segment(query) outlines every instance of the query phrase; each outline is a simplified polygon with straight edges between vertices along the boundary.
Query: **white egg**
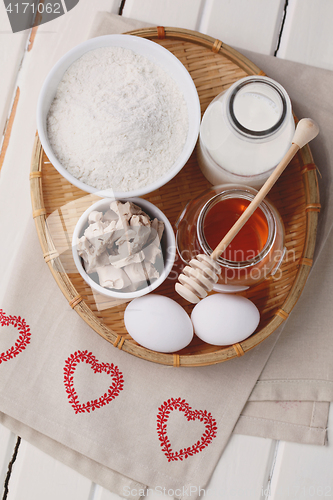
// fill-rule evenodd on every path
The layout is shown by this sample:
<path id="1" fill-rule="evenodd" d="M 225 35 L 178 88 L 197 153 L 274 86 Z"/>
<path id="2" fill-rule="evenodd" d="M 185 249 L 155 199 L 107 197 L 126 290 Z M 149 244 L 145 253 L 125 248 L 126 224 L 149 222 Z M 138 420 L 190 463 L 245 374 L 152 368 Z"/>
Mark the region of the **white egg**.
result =
<path id="1" fill-rule="evenodd" d="M 124 317 L 125 325 L 128 332 L 134 340 L 144 347 L 159 352 L 169 353 L 177 351 L 187 346 L 191 341 L 193 337 L 193 326 L 190 318 L 186 312 L 178 303 L 167 297 L 155 294 L 150 294 L 132 300 L 125 310 Z"/>
<path id="2" fill-rule="evenodd" d="M 221 294 L 215 294 L 207 297 L 200 301 L 193 309 L 191 316 L 195 334 L 202 340 L 207 343 L 215 345 L 231 345 L 235 343 L 240 342 L 250 336 L 256 329 L 259 323 L 260 317 L 259 309 L 248 299 L 240 296 Z"/>

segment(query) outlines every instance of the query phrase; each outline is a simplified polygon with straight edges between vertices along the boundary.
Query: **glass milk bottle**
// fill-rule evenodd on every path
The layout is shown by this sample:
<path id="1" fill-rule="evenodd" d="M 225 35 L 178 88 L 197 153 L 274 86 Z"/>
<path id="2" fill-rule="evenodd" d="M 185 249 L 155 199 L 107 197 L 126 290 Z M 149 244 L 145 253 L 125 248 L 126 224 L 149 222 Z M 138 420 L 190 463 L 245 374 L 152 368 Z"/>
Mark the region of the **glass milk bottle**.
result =
<path id="1" fill-rule="evenodd" d="M 251 76 L 239 80 L 226 91 L 218 95 L 210 104 L 204 114 L 201 125 L 197 151 L 199 164 L 203 174 L 213 185 L 234 182 L 251 186 L 258 189 L 262 186 L 289 148 L 295 131 L 295 126 L 289 96 L 281 85 L 268 77 L 258 76 Z"/>

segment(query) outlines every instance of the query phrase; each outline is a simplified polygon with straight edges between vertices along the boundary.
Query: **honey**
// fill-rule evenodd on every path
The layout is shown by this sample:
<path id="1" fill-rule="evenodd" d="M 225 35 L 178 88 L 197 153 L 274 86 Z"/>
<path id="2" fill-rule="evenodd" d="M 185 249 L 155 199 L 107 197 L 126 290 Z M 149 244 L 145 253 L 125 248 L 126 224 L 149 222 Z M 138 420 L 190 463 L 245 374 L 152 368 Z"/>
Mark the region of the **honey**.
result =
<path id="1" fill-rule="evenodd" d="M 258 207 L 229 245 L 221 257 L 230 261 L 239 262 L 244 262 L 254 259 L 264 248 L 268 238 L 269 230 L 265 213 Z M 250 200 L 239 198 L 226 198 L 217 202 L 206 212 L 203 223 L 203 232 L 208 245 L 213 250 L 219 243 L 250 204 Z"/>

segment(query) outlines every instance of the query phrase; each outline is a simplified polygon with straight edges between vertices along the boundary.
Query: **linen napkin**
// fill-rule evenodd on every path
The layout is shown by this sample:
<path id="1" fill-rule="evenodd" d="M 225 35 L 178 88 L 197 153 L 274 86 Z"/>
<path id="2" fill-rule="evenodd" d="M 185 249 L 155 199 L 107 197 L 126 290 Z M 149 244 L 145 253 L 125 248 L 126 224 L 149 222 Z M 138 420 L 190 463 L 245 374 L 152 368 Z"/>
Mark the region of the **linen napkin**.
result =
<path id="1" fill-rule="evenodd" d="M 242 358 L 211 367 L 179 369 L 157 365 L 136 358 L 116 349 L 93 332 L 69 307 L 44 263 L 33 223 L 25 214 L 31 215 L 28 174 L 30 157 L 23 162 L 10 162 L 10 147 L 0 184 L 0 224 L 4 237 L 0 250 L 0 271 L 4 279 L 1 291 L 0 392 L 1 421 L 13 430 L 100 484 L 123 496 L 129 490 L 148 487 L 173 489 L 178 497 L 184 497 L 189 486 L 194 498 L 207 483 L 247 400 L 279 337 L 279 330 Z M 328 147 L 332 122 L 328 121 L 320 140 Z M 112 20 L 111 32 L 117 32 L 118 17 L 103 16 Z M 302 368 L 302 362 L 294 351 L 293 364 Z M 322 243 L 328 232 L 330 223 L 322 226 Z M 299 318 L 303 313 L 303 296 L 298 305 L 302 312 L 290 315 Z M 316 347 L 320 344 L 322 331 L 318 331 Z M 327 366 L 326 382 L 331 382 L 331 375 Z M 313 335 L 309 327 L 305 332 L 307 338 Z M 298 334 L 297 326 L 288 338 Z M 318 430 L 318 418 L 311 420 Z M 323 164 L 317 161 L 327 179 Z M 14 187 L 12 179 L 19 179 Z M 319 398 L 320 393 L 318 389 L 314 395 Z"/>
<path id="2" fill-rule="evenodd" d="M 296 311 L 281 330 L 288 324 L 286 332 L 278 342 L 278 346 L 285 346 L 284 350 L 274 350 L 274 355 L 269 360 L 250 397 L 250 402 L 246 404 L 234 430 L 237 433 L 316 444 L 324 444 L 326 439 L 326 429 L 329 407 L 329 401 L 333 401 L 331 389 L 332 383 L 326 380 L 326 367 L 331 366 L 329 353 L 324 335 L 329 332 L 330 318 L 330 306 L 327 300 L 319 307 L 315 308 L 318 315 L 314 323 L 309 316 L 313 313 L 313 296 L 318 300 L 317 288 L 321 285 L 323 274 L 327 276 L 327 265 L 329 257 L 321 259 L 321 269 L 315 272 L 316 280 L 312 277 L 306 288 L 308 301 L 306 305 L 297 305 L 295 311 L 300 307 L 302 312 L 296 316 Z M 333 149 L 329 147 L 330 141 L 329 137 L 333 130 L 332 107 L 329 98 L 333 82 L 332 72 L 239 49 L 245 55 L 269 76 L 278 81 L 285 87 L 291 98 L 294 112 L 298 118 L 310 117 L 316 120 L 321 128 L 320 135 L 310 145 L 316 162 L 320 167 L 319 181 L 322 209 L 319 220 L 318 235 L 314 263 L 323 248 L 330 233 L 333 208 L 333 202 L 330 196 L 331 170 L 333 163 Z M 142 28 L 145 23 L 123 18 L 107 13 L 99 13 L 95 19 L 90 36 L 100 36 L 119 30 Z M 319 324 L 327 318 L 325 328 L 313 332 L 313 324 Z M 285 338 L 294 339 L 294 344 L 286 343 Z M 326 306 L 323 319 L 321 320 L 322 308 Z M 308 315 L 303 314 L 303 306 Z M 324 362 L 318 363 L 318 358 Z M 285 404 L 288 399 L 291 403 Z"/>

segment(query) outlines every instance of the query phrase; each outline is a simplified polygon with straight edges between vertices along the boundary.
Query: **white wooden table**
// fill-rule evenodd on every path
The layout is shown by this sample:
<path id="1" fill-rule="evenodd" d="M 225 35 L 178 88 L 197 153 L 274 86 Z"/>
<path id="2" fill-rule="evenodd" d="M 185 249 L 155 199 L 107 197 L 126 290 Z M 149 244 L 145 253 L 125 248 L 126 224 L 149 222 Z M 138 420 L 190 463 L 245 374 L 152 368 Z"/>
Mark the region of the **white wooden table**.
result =
<path id="1" fill-rule="evenodd" d="M 95 11 L 107 11 L 159 25 L 182 27 L 204 32 L 233 46 L 333 70 L 333 0 L 228 0 L 122 0 L 80 0 L 79 4 L 67 14 L 34 30 L 12 34 L 3 2 L 0 2 L 0 138 L 3 131 L 0 165 L 3 175 L 7 175 L 12 161 L 22 161 L 29 164 L 35 128 L 35 107 L 40 84 L 57 59 L 71 48 L 88 37 Z M 208 487 L 205 498 L 209 500 L 309 499 L 333 497 L 333 431 L 328 427 L 329 446 L 325 447 L 295 444 L 245 436 L 233 436 L 221 458 Z M 9 475 L 8 467 L 18 443 L 15 435 L 0 424 L 0 492 L 6 480 L 8 491 L 4 489 L 1 498 L 11 500 L 115 500 L 121 498 L 99 486 L 22 440 L 18 446 L 16 459 Z M 163 496 L 150 493 L 149 498 L 155 500 Z M 3 276 L 1 286 L 5 288 L 8 276 Z"/>

